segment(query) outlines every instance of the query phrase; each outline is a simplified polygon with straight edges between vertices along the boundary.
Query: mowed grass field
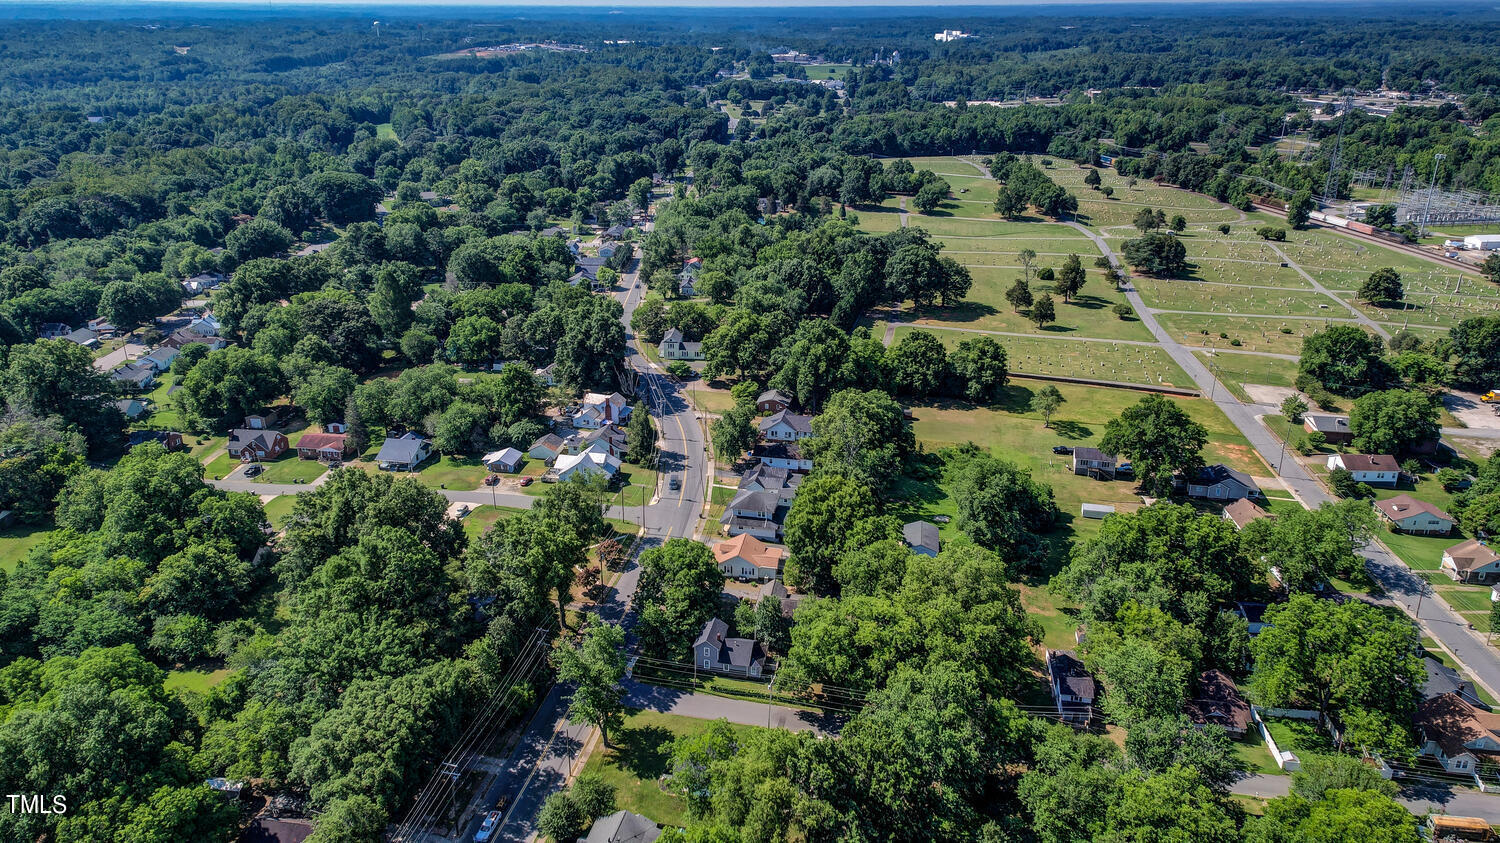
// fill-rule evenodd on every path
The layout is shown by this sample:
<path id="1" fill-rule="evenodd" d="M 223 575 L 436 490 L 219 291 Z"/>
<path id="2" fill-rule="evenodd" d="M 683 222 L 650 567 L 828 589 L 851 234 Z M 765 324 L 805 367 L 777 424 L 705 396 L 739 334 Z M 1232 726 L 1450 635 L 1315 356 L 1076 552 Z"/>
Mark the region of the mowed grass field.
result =
<path id="1" fill-rule="evenodd" d="M 1039 335 L 1035 337 L 1011 336 L 993 336 L 1006 350 L 1009 370 L 1017 373 L 1084 378 L 1147 385 L 1160 385 L 1194 388 L 1194 384 L 1160 347 L 1109 341 L 1079 341 Z M 893 339 L 896 343 L 907 333 L 914 330 L 928 330 L 951 350 L 965 339 L 982 335 L 969 332 L 901 325 L 896 328 Z M 884 326 L 877 322 L 876 331 L 884 331 Z"/>
<path id="2" fill-rule="evenodd" d="M 1158 322 L 1178 341 L 1185 345 L 1215 348 L 1230 348 L 1232 340 L 1239 340 L 1238 349 L 1277 354 L 1300 355 L 1303 338 L 1324 328 L 1328 324 L 1325 320 L 1242 317 L 1227 315 L 1203 315 L 1164 313 L 1157 316 Z M 1221 332 L 1229 337 L 1220 337 Z"/>
<path id="3" fill-rule="evenodd" d="M 1048 336 L 1061 334 L 1152 342 L 1150 331 L 1133 315 L 1123 320 L 1112 311 L 1113 306 L 1126 302 L 1125 295 L 1106 283 L 1097 271 L 1088 271 L 1089 278 L 1080 294 L 1069 302 L 1064 302 L 1051 282 L 1033 280 L 1030 286 L 1035 297 L 1051 293 L 1055 303 L 1056 321 L 1038 329 L 1025 313 L 1014 311 L 1004 294 L 1021 275 L 1021 271 L 982 267 L 970 268 L 975 283 L 965 300 L 951 307 L 935 306 L 924 308 L 914 314 L 914 323 Z"/>
<path id="4" fill-rule="evenodd" d="M 1210 284 L 1199 281 L 1138 277 L 1131 279 L 1148 306 L 1156 309 L 1232 315 L 1247 314 L 1278 316 L 1324 316 L 1346 319 L 1354 319 L 1350 312 L 1323 294 L 1313 291 L 1291 290 L 1268 287 L 1234 286 L 1223 284 Z"/>

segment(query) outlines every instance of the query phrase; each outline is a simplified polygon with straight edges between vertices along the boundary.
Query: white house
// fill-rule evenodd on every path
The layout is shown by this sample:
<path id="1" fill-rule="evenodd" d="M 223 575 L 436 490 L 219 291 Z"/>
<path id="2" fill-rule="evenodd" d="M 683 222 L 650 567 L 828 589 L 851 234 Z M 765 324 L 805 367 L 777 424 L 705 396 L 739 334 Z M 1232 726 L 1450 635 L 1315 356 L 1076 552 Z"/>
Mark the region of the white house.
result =
<path id="1" fill-rule="evenodd" d="M 1417 707 L 1414 719 L 1418 730 L 1421 747 L 1419 754 L 1434 758 L 1450 773 L 1475 774 L 1481 761 L 1494 762 L 1500 759 L 1500 714 L 1480 710 L 1456 693 L 1445 693 L 1423 701 Z"/>
<path id="2" fill-rule="evenodd" d="M 1327 458 L 1327 467 L 1330 471 L 1341 469 L 1348 470 L 1355 481 L 1380 486 L 1395 487 L 1399 481 L 1400 469 L 1394 457 L 1389 455 L 1333 454 Z"/>
<path id="3" fill-rule="evenodd" d="M 1064 722 L 1087 723 L 1092 717 L 1092 706 L 1097 694 L 1096 682 L 1072 650 L 1049 650 L 1045 652 L 1050 689 L 1059 716 Z"/>
<path id="4" fill-rule="evenodd" d="M 386 437 L 376 456 L 377 465 L 381 470 L 400 471 L 413 471 L 432 455 L 431 443 L 420 435 L 413 432 L 409 432 L 400 437 Z"/>
<path id="5" fill-rule="evenodd" d="M 682 332 L 676 328 L 671 328 L 665 332 L 658 348 L 660 356 L 666 360 L 701 360 L 706 359 L 700 342 L 685 341 Z"/>
<path id="6" fill-rule="evenodd" d="M 759 421 L 758 426 L 760 435 L 769 441 L 793 442 L 812 437 L 811 416 L 796 414 L 785 409 Z"/>
<path id="7" fill-rule="evenodd" d="M 592 429 L 608 424 L 622 423 L 628 416 L 631 410 L 626 398 L 617 391 L 607 395 L 598 393 L 586 393 L 579 409 L 573 416 L 572 420 L 575 427 Z"/>
<path id="8" fill-rule="evenodd" d="M 1489 584 L 1500 580 L 1500 554 L 1486 544 L 1478 540 L 1469 540 L 1443 550 L 1440 568 L 1456 581 Z"/>
<path id="9" fill-rule="evenodd" d="M 778 516 L 781 505 L 779 492 L 768 490 L 750 490 L 738 492 L 726 507 L 721 519 L 730 535 L 748 534 L 767 541 L 778 541 L 781 537 L 781 526 Z"/>
<path id="10" fill-rule="evenodd" d="M 1417 535 L 1448 535 L 1456 524 L 1454 517 L 1430 503 L 1416 499 L 1406 494 L 1375 502 L 1375 507 L 1381 518 L 1387 522 L 1394 531 Z"/>
<path id="11" fill-rule="evenodd" d="M 807 472 L 812 470 L 813 466 L 812 460 L 804 455 L 795 442 L 776 442 L 772 443 L 758 443 L 751 449 L 750 456 L 761 464 L 774 468 L 781 468 L 793 471 Z"/>
<path id="12" fill-rule="evenodd" d="M 557 481 L 564 482 L 575 476 L 584 476 L 593 475 L 611 478 L 621 469 L 621 463 L 618 458 L 594 451 L 586 451 L 579 454 L 567 454 L 557 457 L 551 474 Z"/>

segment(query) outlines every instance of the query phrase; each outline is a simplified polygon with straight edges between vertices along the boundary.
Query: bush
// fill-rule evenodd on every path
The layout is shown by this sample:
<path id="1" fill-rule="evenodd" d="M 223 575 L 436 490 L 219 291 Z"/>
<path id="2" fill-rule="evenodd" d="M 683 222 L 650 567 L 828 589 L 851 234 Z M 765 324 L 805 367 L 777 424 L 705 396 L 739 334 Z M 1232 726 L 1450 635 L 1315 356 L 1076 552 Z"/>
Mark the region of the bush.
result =
<path id="1" fill-rule="evenodd" d="M 1110 263 L 1107 257 L 1099 256 L 1094 259 L 1094 266 L 1097 268 L 1110 268 Z"/>
<path id="2" fill-rule="evenodd" d="M 1228 334 L 1224 332 L 1220 332 L 1219 334 L 1219 338 L 1222 339 L 1228 339 Z"/>
<path id="3" fill-rule="evenodd" d="M 1460 490 L 1468 485 L 1467 475 L 1455 469 L 1445 467 L 1438 471 L 1436 477 L 1444 490 L 1451 493 Z"/>
<path id="4" fill-rule="evenodd" d="M 1419 461 L 1413 458 L 1407 458 L 1400 465 L 1402 472 L 1415 479 L 1421 472 L 1421 465 Z"/>
<path id="5" fill-rule="evenodd" d="M 1036 274 L 1038 280 L 1047 281 L 1055 280 L 1055 270 L 1051 267 L 1043 267 L 1038 269 Z"/>
<path id="6" fill-rule="evenodd" d="M 1280 332 L 1283 334 L 1289 335 L 1293 333 L 1292 329 L 1284 326 L 1280 328 Z"/>
<path id="7" fill-rule="evenodd" d="M 1335 494 L 1342 498 L 1366 498 L 1373 497 L 1373 492 L 1368 484 L 1355 481 L 1350 472 L 1344 469 L 1335 469 L 1329 473 L 1329 484 Z"/>
<path id="8" fill-rule="evenodd" d="M 1120 302 L 1112 306 L 1112 311 L 1120 320 L 1125 320 L 1133 315 L 1133 309 L 1128 303 Z"/>
<path id="9" fill-rule="evenodd" d="M 1218 227 L 1219 233 L 1227 235 L 1231 232 L 1231 226 L 1228 224 L 1220 224 Z"/>
<path id="10" fill-rule="evenodd" d="M 666 370 L 669 375 L 680 380 L 692 378 L 695 373 L 691 366 L 686 362 L 678 360 L 671 363 L 667 366 Z"/>
<path id="11" fill-rule="evenodd" d="M 1230 340 L 1230 346 L 1238 347 L 1242 345 L 1241 339 L 1235 338 Z"/>
<path id="12" fill-rule="evenodd" d="M 1306 439 L 1308 446 L 1315 451 L 1320 450 L 1325 447 L 1327 443 L 1325 435 L 1319 431 L 1314 431 L 1307 434 Z"/>
<path id="13" fill-rule="evenodd" d="M 1312 446 L 1307 436 L 1296 436 L 1291 443 L 1291 447 L 1298 453 L 1304 456 L 1309 456 L 1316 452 L 1316 448 Z"/>

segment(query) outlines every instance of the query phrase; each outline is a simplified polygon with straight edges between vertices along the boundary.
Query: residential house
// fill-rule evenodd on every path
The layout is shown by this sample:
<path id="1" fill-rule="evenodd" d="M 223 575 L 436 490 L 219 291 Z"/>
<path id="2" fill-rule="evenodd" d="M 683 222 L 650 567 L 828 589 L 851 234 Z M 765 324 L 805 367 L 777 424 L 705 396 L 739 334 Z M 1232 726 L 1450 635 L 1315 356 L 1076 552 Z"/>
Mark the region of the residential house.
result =
<path id="1" fill-rule="evenodd" d="M 773 443 L 757 443 L 750 452 L 750 456 L 762 464 L 775 468 L 782 468 L 794 471 L 807 472 L 812 470 L 812 460 L 806 457 L 795 442 L 775 442 Z"/>
<path id="2" fill-rule="evenodd" d="M 1423 660 L 1423 665 L 1427 675 L 1427 679 L 1421 689 L 1422 699 L 1429 699 L 1450 693 L 1457 695 L 1474 707 L 1487 711 L 1491 710 L 1490 706 L 1479 698 L 1473 683 L 1463 678 L 1457 671 L 1431 656 L 1426 656 Z"/>
<path id="3" fill-rule="evenodd" d="M 566 236 L 566 230 L 558 226 L 551 226 L 538 231 L 538 237 L 551 237 Z"/>
<path id="4" fill-rule="evenodd" d="M 586 281 L 592 286 L 598 283 L 599 270 L 607 265 L 607 258 L 583 255 L 579 255 L 575 259 L 576 272 L 568 280 L 570 284 L 577 285 Z"/>
<path id="5" fill-rule="evenodd" d="M 1212 669 L 1199 674 L 1196 694 L 1185 704 L 1185 713 L 1196 726 L 1204 728 L 1210 725 L 1220 726 L 1234 738 L 1243 738 L 1248 731 L 1251 723 L 1251 708 L 1228 675 L 1217 669 Z"/>
<path id="6" fill-rule="evenodd" d="M 685 341 L 682 332 L 676 328 L 671 328 L 665 332 L 658 348 L 660 356 L 665 360 L 705 360 L 701 342 Z"/>
<path id="7" fill-rule="evenodd" d="M 156 370 L 148 364 L 131 363 L 110 373 L 110 379 L 128 391 L 143 391 L 152 388 L 156 374 Z"/>
<path id="8" fill-rule="evenodd" d="M 564 448 L 567 453 L 577 454 L 592 450 L 622 458 L 628 449 L 628 437 L 624 430 L 615 424 L 607 424 L 600 427 L 575 432 L 565 440 Z"/>
<path id="9" fill-rule="evenodd" d="M 542 385 L 547 387 L 556 386 L 555 371 L 555 363 L 549 363 L 547 366 L 535 369 L 533 374 Z"/>
<path id="10" fill-rule="evenodd" d="M 1500 715 L 1476 708 L 1457 694 L 1450 693 L 1424 700 L 1418 704 L 1414 718 L 1421 747 L 1418 754 L 1434 758 L 1449 773 L 1472 774 L 1477 771 L 1481 762 L 1500 762 Z"/>
<path id="11" fill-rule="evenodd" d="M 175 331 L 163 341 L 162 346 L 179 349 L 188 345 L 197 344 L 205 345 L 211 350 L 218 350 L 228 346 L 228 341 L 224 338 L 216 336 L 206 336 L 198 333 L 188 328 L 182 328 Z"/>
<path id="12" fill-rule="evenodd" d="M 1327 458 L 1327 467 L 1330 471 L 1341 469 L 1348 470 L 1354 480 L 1374 486 L 1396 487 L 1400 477 L 1400 468 L 1394 457 L 1389 455 L 1333 454 Z"/>
<path id="13" fill-rule="evenodd" d="M 118 329 L 106 319 L 103 317 L 97 317 L 88 322 L 87 327 L 96 334 L 99 338 L 111 338 L 116 334 Z"/>
<path id="14" fill-rule="evenodd" d="M 739 491 L 726 507 L 721 520 L 730 536 L 748 534 L 767 541 L 779 541 L 781 537 L 781 514 L 782 506 L 778 492 L 765 490 Z"/>
<path id="15" fill-rule="evenodd" d="M 625 236 L 627 228 L 624 224 L 613 224 L 602 232 L 601 238 L 612 241 L 618 241 Z"/>
<path id="16" fill-rule="evenodd" d="M 213 314 L 204 314 L 191 322 L 186 329 L 202 337 L 214 337 L 218 336 L 222 326 Z"/>
<path id="17" fill-rule="evenodd" d="M 764 414 L 774 414 L 788 410 L 792 403 L 792 398 L 781 391 L 776 389 L 770 389 L 760 394 L 756 401 L 757 410 Z"/>
<path id="18" fill-rule="evenodd" d="M 763 600 L 773 596 L 779 601 L 781 612 L 784 617 L 790 618 L 794 616 L 796 608 L 803 599 L 803 595 L 790 592 L 785 586 L 780 579 L 773 579 L 761 584 L 758 589 L 757 600 Z"/>
<path id="19" fill-rule="evenodd" d="M 618 458 L 596 451 L 586 451 L 579 454 L 565 454 L 556 458 L 553 469 L 548 473 L 552 478 L 560 482 L 565 482 L 575 476 L 597 475 L 612 479 L 621 467 L 621 462 Z"/>
<path id="20" fill-rule="evenodd" d="M 915 553 L 931 557 L 937 556 L 940 550 L 939 528 L 933 523 L 923 520 L 906 523 L 902 529 L 904 543 Z"/>
<path id="21" fill-rule="evenodd" d="M 1092 719 L 1092 707 L 1097 695 L 1097 687 L 1095 681 L 1072 650 L 1047 650 L 1045 655 L 1050 688 L 1058 715 L 1065 723 L 1086 724 Z"/>
<path id="22" fill-rule="evenodd" d="M 702 269 L 703 261 L 701 257 L 690 257 L 685 260 L 679 274 L 680 283 L 690 284 L 695 281 Z"/>
<path id="23" fill-rule="evenodd" d="M 183 439 L 180 433 L 171 431 L 153 430 L 139 430 L 130 432 L 127 438 L 127 449 L 143 444 L 154 442 L 160 444 L 169 451 L 178 451 L 184 447 Z"/>
<path id="24" fill-rule="evenodd" d="M 306 459 L 314 459 L 325 462 L 341 461 L 352 455 L 352 449 L 346 435 L 341 433 L 326 433 L 310 432 L 304 434 L 299 440 L 296 447 L 299 458 Z"/>
<path id="25" fill-rule="evenodd" d="M 644 816 L 623 810 L 595 819 L 587 835 L 579 843 L 652 843 L 660 836 L 661 832 L 654 822 Z"/>
<path id="26" fill-rule="evenodd" d="M 414 471 L 425 461 L 433 455 L 431 442 L 415 432 L 408 432 L 400 437 L 387 436 L 376 456 L 376 462 L 379 469 L 393 471 Z"/>
<path id="27" fill-rule="evenodd" d="M 1456 523 L 1454 517 L 1432 504 L 1401 493 L 1386 500 L 1376 501 L 1374 505 L 1380 517 L 1388 523 L 1393 530 L 1414 535 L 1449 535 Z"/>
<path id="28" fill-rule="evenodd" d="M 696 296 L 696 279 L 693 277 L 685 277 L 679 279 L 678 288 L 678 294 L 683 297 L 688 298 Z"/>
<path id="29" fill-rule="evenodd" d="M 773 580 L 779 575 L 786 555 L 784 548 L 766 544 L 747 531 L 730 539 L 712 544 L 712 551 L 720 570 L 725 576 L 743 580 L 753 579 L 762 580 Z"/>
<path id="30" fill-rule="evenodd" d="M 135 399 L 122 399 L 114 402 L 114 406 L 129 420 L 133 420 L 138 418 L 146 413 L 148 408 L 142 401 Z"/>
<path id="31" fill-rule="evenodd" d="M 194 296 L 216 289 L 225 279 L 224 275 L 216 273 L 202 273 L 183 280 L 182 286 L 186 293 Z"/>
<path id="32" fill-rule="evenodd" d="M 1345 445 L 1352 442 L 1352 434 L 1349 417 L 1340 415 L 1310 414 L 1304 414 L 1303 429 L 1309 433 L 1321 433 L 1328 444 L 1339 445 Z"/>
<path id="33" fill-rule="evenodd" d="M 62 337 L 65 340 L 90 349 L 99 347 L 99 339 L 97 333 L 87 328 L 80 328 Z"/>
<path id="34" fill-rule="evenodd" d="M 1072 472 L 1076 475 L 1087 476 L 1097 479 L 1113 479 L 1116 467 L 1116 457 L 1092 447 L 1076 447 L 1072 455 Z"/>
<path id="35" fill-rule="evenodd" d="M 556 434 L 549 433 L 542 436 L 530 445 L 527 453 L 530 457 L 542 460 L 549 463 L 563 453 L 566 449 L 564 440 Z"/>
<path id="36" fill-rule="evenodd" d="M 313 832 L 312 822 L 304 819 L 280 818 L 263 816 L 254 818 L 239 837 L 237 843 L 303 843 Z"/>
<path id="37" fill-rule="evenodd" d="M 75 330 L 71 326 L 64 323 L 58 323 L 48 322 L 41 325 L 38 330 L 38 339 L 57 339 L 64 338 Z"/>
<path id="38" fill-rule="evenodd" d="M 1242 530 L 1250 523 L 1259 519 L 1272 517 L 1270 513 L 1247 498 L 1242 498 L 1232 502 L 1225 507 L 1223 513 L 1223 518 L 1233 524 L 1237 530 Z"/>
<path id="39" fill-rule="evenodd" d="M 289 445 L 287 437 L 278 431 L 272 430 L 257 430 L 242 428 L 230 431 L 227 447 L 229 455 L 245 462 L 250 462 L 272 460 L 278 457 L 286 451 Z"/>
<path id="40" fill-rule="evenodd" d="M 1500 581 L 1500 555 L 1483 541 L 1472 539 L 1443 550 L 1440 568 L 1456 581 L 1469 583 L 1488 584 Z"/>
<path id="41" fill-rule="evenodd" d="M 344 434 L 348 432 L 346 423 L 342 421 L 327 422 L 323 426 L 323 432 L 328 433 Z"/>
<path id="42" fill-rule="evenodd" d="M 1262 603 L 1237 602 L 1235 606 L 1235 613 L 1246 620 L 1249 635 L 1256 636 L 1268 625 L 1264 622 L 1263 618 L 1267 605 Z"/>
<path id="43" fill-rule="evenodd" d="M 153 350 L 139 359 L 136 364 L 150 366 L 155 372 L 166 372 L 180 353 L 176 348 L 162 346 Z"/>
<path id="44" fill-rule="evenodd" d="M 760 436 L 769 441 L 794 442 L 811 437 L 813 433 L 810 423 L 813 417 L 806 415 L 796 414 L 786 410 L 782 410 L 759 421 L 758 428 Z"/>
<path id="45" fill-rule="evenodd" d="M 762 490 L 776 492 L 782 506 L 790 505 L 805 475 L 782 468 L 775 468 L 762 464 L 757 464 L 742 476 L 738 485 L 738 491 L 758 491 Z"/>
<path id="46" fill-rule="evenodd" d="M 1199 470 L 1187 483 L 1187 494 L 1191 497 L 1205 498 L 1219 500 L 1236 500 L 1241 498 L 1261 496 L 1261 491 L 1249 475 L 1219 463 L 1207 466 Z"/>
<path id="47" fill-rule="evenodd" d="M 598 257 L 607 259 L 614 257 L 616 250 L 616 245 L 606 243 L 599 246 L 597 250 Z"/>
<path id="48" fill-rule="evenodd" d="M 758 641 L 752 639 L 727 637 L 728 625 L 717 617 L 706 623 L 693 645 L 695 663 L 698 668 L 714 672 L 753 677 L 761 676 L 765 663 L 765 653 Z"/>
<path id="49" fill-rule="evenodd" d="M 484 455 L 480 460 L 491 472 L 513 473 L 518 471 L 525 457 L 520 451 L 514 448 L 507 447 Z"/>
<path id="50" fill-rule="evenodd" d="M 626 398 L 617 391 L 607 395 L 596 393 L 586 393 L 579 409 L 573 416 L 572 421 L 576 428 L 597 428 L 607 424 L 622 424 L 628 417 L 631 409 Z"/>

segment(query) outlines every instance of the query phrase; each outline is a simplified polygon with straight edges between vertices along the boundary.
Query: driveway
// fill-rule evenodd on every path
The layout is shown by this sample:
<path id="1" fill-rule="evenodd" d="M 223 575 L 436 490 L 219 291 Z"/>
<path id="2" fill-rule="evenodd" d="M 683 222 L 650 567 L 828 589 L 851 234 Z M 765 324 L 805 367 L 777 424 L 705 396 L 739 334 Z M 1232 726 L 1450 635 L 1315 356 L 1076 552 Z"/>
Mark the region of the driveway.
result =
<path id="1" fill-rule="evenodd" d="M 1456 418 L 1464 424 L 1467 431 L 1492 430 L 1500 430 L 1500 417 L 1495 410 L 1496 405 L 1482 402 L 1478 393 L 1455 390 L 1443 395 L 1442 401 L 1446 409 Z M 1461 433 L 1457 435 L 1473 435 L 1470 433 Z"/>
<path id="2" fill-rule="evenodd" d="M 92 364 L 95 370 L 105 372 L 111 371 L 126 362 L 137 358 L 148 352 L 149 348 L 143 344 L 128 342 L 125 345 L 95 359 Z"/>

